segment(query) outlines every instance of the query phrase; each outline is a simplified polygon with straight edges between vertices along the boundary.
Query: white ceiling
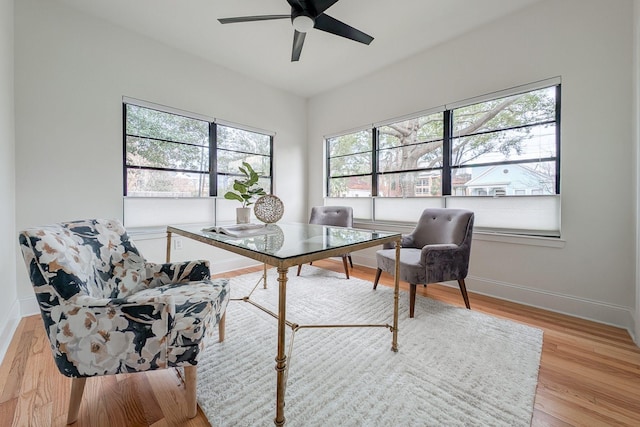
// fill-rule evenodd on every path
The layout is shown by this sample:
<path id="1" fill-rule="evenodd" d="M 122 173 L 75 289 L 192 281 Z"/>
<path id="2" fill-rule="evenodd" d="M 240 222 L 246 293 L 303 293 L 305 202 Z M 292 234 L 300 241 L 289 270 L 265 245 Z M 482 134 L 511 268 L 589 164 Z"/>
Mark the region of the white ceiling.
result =
<path id="1" fill-rule="evenodd" d="M 226 17 L 271 14 L 290 14 L 290 7 L 286 0 L 57 0 L 80 10 L 179 49 L 303 97 L 309 97 L 357 79 L 374 71 L 476 28 L 541 0 L 341 0 L 327 10 L 327 14 L 373 36 L 374 40 L 369 46 L 316 30 L 311 30 L 307 35 L 299 63 L 290 61 L 293 36 L 293 29 L 289 20 L 265 21 L 222 25 L 216 19 Z"/>

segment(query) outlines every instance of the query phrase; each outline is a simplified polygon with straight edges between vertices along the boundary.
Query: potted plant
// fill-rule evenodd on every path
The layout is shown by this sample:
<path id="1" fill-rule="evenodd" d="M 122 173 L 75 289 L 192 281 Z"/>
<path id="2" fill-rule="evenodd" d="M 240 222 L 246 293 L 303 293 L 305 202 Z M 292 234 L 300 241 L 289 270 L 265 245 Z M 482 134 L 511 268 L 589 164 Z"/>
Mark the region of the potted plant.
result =
<path id="1" fill-rule="evenodd" d="M 249 205 L 253 204 L 253 198 L 259 196 L 265 195 L 267 193 L 261 187 L 257 186 L 259 175 L 254 170 L 249 163 L 243 162 L 239 169 L 244 176 L 244 178 L 234 180 L 233 189 L 234 191 L 228 191 L 224 196 L 225 199 L 232 200 L 236 200 L 242 202 L 242 207 L 236 209 L 236 219 L 238 224 L 249 223 L 250 213 Z"/>

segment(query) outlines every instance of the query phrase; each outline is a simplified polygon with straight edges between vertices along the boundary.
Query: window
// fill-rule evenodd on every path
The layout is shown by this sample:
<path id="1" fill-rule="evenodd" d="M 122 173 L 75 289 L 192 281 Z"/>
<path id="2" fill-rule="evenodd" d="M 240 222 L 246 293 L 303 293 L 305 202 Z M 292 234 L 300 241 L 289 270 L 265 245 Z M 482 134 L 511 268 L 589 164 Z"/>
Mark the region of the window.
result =
<path id="1" fill-rule="evenodd" d="M 234 179 L 239 176 L 239 166 L 246 161 L 261 175 L 260 183 L 268 194 L 272 190 L 272 155 L 273 135 L 244 129 L 180 112 L 163 111 L 159 106 L 142 106 L 126 102 L 123 104 L 124 124 L 124 195 L 130 197 L 198 198 L 222 195 L 232 187 Z"/>
<path id="2" fill-rule="evenodd" d="M 449 105 L 399 120 L 384 122 L 356 132 L 327 138 L 327 198 L 371 197 L 371 206 L 361 210 L 362 218 L 376 221 L 403 218 L 397 212 L 399 205 L 407 217 L 423 206 L 472 207 L 478 204 L 471 199 L 523 199 L 529 196 L 557 198 L 560 193 L 560 79 L 556 78 Z M 559 200 L 540 200 L 539 206 L 546 206 L 534 213 L 543 218 L 546 207 L 554 218 L 548 222 L 537 219 L 535 227 L 522 226 L 528 230 L 542 228 L 542 234 L 554 235 L 559 232 Z M 518 211 L 515 201 L 508 205 L 500 203 L 506 218 Z M 500 215 L 494 215 L 489 228 L 502 228 L 496 222 Z M 483 203 L 482 208 L 489 219 L 491 202 Z M 383 198 L 402 198 L 399 202 L 384 203 Z M 409 199 L 428 199 L 434 200 L 412 203 Z M 476 225 L 484 223 L 481 218 L 476 217 Z M 348 203 L 344 199 L 334 204 Z"/>
<path id="3" fill-rule="evenodd" d="M 559 193 L 557 174 L 557 124 L 556 109 L 557 105 L 556 86 L 555 86 L 456 108 L 451 111 L 452 136 L 451 141 L 451 179 L 455 194 L 476 195 L 475 189 L 487 187 L 490 195 L 497 194 L 496 190 L 501 189 L 500 195 L 518 195 L 517 189 L 525 189 L 525 194 L 545 194 L 549 195 Z M 456 191 L 459 187 L 463 192 Z"/>
<path id="4" fill-rule="evenodd" d="M 136 197 L 201 197 L 208 196 L 210 192 L 209 171 L 209 122 L 190 118 L 125 103 L 125 195 Z"/>
<path id="5" fill-rule="evenodd" d="M 440 184 L 443 164 L 443 113 L 437 113 L 418 117 L 377 127 L 377 196 L 386 197 L 415 197 L 438 196 L 442 195 L 441 185 L 435 185 L 433 181 Z"/>
<path id="6" fill-rule="evenodd" d="M 327 139 L 327 167 L 329 179 L 327 181 L 327 194 L 331 197 L 371 197 L 373 193 L 372 186 L 372 130 L 364 130 L 359 132 L 351 133 Z"/>
<path id="7" fill-rule="evenodd" d="M 272 137 L 268 135 L 221 125 L 216 125 L 217 157 L 217 190 L 219 195 L 223 195 L 232 188 L 235 179 L 241 177 L 239 169 L 243 162 L 249 163 L 256 172 L 261 176 L 258 183 L 267 193 L 271 193 L 272 159 Z"/>

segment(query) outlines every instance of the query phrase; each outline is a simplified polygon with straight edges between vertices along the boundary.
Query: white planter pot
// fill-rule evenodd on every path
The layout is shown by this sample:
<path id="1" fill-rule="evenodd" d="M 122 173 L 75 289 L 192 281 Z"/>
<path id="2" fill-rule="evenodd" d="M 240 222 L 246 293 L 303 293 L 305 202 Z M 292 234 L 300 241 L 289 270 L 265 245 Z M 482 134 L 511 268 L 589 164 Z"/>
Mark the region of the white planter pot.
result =
<path id="1" fill-rule="evenodd" d="M 246 224 L 250 222 L 250 220 L 251 208 L 246 207 L 244 208 L 236 208 L 236 220 L 237 224 Z"/>

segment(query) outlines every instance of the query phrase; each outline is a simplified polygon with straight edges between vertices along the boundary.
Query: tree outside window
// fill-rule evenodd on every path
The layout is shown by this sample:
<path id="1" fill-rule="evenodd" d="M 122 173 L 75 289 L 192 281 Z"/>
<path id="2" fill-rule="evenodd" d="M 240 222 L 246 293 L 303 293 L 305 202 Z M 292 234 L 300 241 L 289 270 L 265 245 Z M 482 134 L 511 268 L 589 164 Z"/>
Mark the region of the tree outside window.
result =
<path id="1" fill-rule="evenodd" d="M 559 122 L 559 85 L 503 97 L 383 125 L 374 128 L 328 139 L 328 197 L 372 196 L 383 197 L 430 197 L 446 195 L 469 196 L 485 196 L 546 195 L 559 193 Z"/>
<path id="2" fill-rule="evenodd" d="M 124 195 L 131 197 L 210 197 L 228 191 L 239 174 L 239 166 L 244 162 L 250 163 L 260 176 L 260 184 L 267 192 L 271 192 L 272 170 L 272 136 L 183 115 L 125 103 L 124 107 L 124 149 L 125 153 L 124 172 Z"/>

